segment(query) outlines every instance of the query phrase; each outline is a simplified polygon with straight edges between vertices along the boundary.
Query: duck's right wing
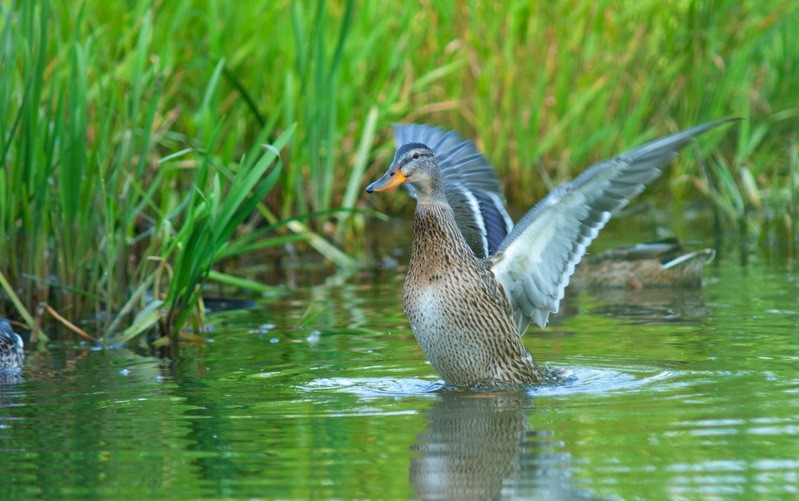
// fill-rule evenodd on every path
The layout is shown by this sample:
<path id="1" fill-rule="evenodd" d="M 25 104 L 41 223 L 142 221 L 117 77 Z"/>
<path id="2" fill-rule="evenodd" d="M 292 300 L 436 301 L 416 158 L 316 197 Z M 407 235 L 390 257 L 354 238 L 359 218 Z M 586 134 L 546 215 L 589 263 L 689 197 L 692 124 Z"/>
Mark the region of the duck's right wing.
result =
<path id="1" fill-rule="evenodd" d="M 522 334 L 531 320 L 543 328 L 546 324 L 550 313 L 556 313 L 575 266 L 583 256 L 588 246 L 612 215 L 643 190 L 645 186 L 660 175 L 663 168 L 677 156 L 677 152 L 696 135 L 734 119 L 727 119 L 709 123 L 656 140 L 614 158 L 592 166 L 572 181 L 557 188 L 532 208 L 516 225 L 489 262 L 492 271 L 507 293 L 514 311 L 518 332 Z"/>

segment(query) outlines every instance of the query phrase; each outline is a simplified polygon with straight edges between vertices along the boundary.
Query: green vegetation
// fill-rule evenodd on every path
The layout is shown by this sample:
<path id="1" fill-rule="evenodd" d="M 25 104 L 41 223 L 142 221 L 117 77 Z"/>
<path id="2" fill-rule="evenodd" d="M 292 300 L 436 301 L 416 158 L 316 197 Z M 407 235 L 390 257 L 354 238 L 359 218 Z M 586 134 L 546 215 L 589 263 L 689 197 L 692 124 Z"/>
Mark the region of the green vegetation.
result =
<path id="1" fill-rule="evenodd" d="M 362 245 L 361 185 L 384 169 L 393 151 L 388 124 L 397 121 L 423 121 L 456 129 L 479 142 L 506 181 L 510 203 L 524 206 L 587 165 L 660 134 L 726 116 L 745 116 L 749 120 L 703 137 L 698 146 L 702 161 L 678 162 L 656 196 L 674 201 L 707 200 L 715 210 L 719 231 L 734 232 L 746 243 L 759 239 L 777 252 L 799 252 L 799 151 L 795 134 L 799 91 L 799 8 L 795 2 L 701 1 L 431 2 L 277 1 L 246 3 L 211 0 L 144 0 L 120 2 L 21 0 L 0 5 L 0 239 L 3 258 L 0 262 L 0 313 L 35 325 L 34 308 L 43 302 L 74 322 L 94 318 L 90 329 L 107 342 L 126 341 L 157 323 L 174 335 L 186 321 L 200 322 L 199 289 L 208 278 L 257 289 L 266 287 L 212 270 L 214 263 L 289 242 L 313 249 L 340 267 L 351 268 Z M 401 196 L 372 201 L 382 210 L 405 202 Z"/>
<path id="2" fill-rule="evenodd" d="M 4 13 L 2 97 L 4 169 L 0 178 L 3 253 L 2 286 L 19 314 L 31 327 L 38 324 L 29 310 L 40 303 L 39 313 L 55 310 L 65 317 L 79 319 L 91 314 L 97 320 L 92 327 L 107 342 L 123 342 L 160 322 L 164 333 L 177 334 L 199 302 L 201 288 L 216 260 L 241 253 L 242 238 L 228 246 L 233 235 L 276 183 L 281 170 L 278 155 L 293 135 L 293 126 L 275 135 L 274 125 L 254 126 L 253 145 L 237 162 L 216 154 L 227 124 L 215 103 L 223 64 L 213 67 L 201 100 L 190 119 L 199 127 L 190 141 L 171 130 L 161 107 L 168 87 L 166 76 L 152 61 L 152 12 L 144 11 L 128 51 L 121 51 L 115 61 L 94 48 L 99 41 L 81 34 L 80 27 L 88 23 L 83 9 L 72 26 L 52 25 L 59 17 L 48 2 L 26 2 Z M 263 233 L 263 229 L 248 234 L 246 242 Z M 273 144 L 264 148 L 259 145 L 274 135 Z M 67 33 L 66 40 L 50 40 L 61 33 Z M 217 273 L 214 277 L 223 281 L 230 278 Z M 260 246 L 275 242 L 262 238 Z"/>

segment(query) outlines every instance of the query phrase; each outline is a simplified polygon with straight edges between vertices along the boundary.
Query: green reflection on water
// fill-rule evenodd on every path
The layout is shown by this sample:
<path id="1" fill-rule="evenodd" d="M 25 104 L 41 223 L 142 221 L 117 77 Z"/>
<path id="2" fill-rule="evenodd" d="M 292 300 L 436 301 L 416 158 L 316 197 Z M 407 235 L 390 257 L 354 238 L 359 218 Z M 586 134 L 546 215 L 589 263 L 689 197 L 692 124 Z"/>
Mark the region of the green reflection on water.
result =
<path id="1" fill-rule="evenodd" d="M 726 262 L 711 271 L 703 291 L 572 292 L 556 322 L 545 331 L 529 331 L 525 342 L 539 361 L 575 371 L 575 381 L 563 387 L 538 389 L 529 395 L 474 395 L 431 391 L 437 378 L 415 343 L 399 308 L 400 279 L 393 273 L 355 278 L 345 285 L 300 290 L 284 298 L 265 299 L 255 309 L 216 314 L 210 340 L 202 349 L 190 346 L 171 361 L 118 350 L 108 352 L 68 350 L 29 354 L 23 381 L 0 384 L 0 498 L 337 498 L 404 498 L 438 494 L 459 497 L 645 497 L 650 499 L 684 497 L 792 497 L 799 488 L 799 371 L 799 279 L 783 269 L 754 264 L 746 273 Z"/>

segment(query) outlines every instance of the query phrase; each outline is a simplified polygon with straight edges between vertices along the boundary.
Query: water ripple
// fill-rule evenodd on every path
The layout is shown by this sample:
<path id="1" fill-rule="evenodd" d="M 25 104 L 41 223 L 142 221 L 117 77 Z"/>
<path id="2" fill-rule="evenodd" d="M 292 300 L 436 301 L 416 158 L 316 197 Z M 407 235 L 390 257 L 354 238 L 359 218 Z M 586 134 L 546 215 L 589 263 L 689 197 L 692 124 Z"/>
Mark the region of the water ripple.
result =
<path id="1" fill-rule="evenodd" d="M 371 378 L 366 377 L 362 378 L 322 378 L 314 380 L 304 386 L 300 386 L 299 389 L 306 390 L 328 390 L 353 394 L 367 397 L 390 396 L 429 396 L 445 387 L 443 382 L 417 379 Z"/>
<path id="2" fill-rule="evenodd" d="M 655 386 L 673 378 L 679 373 L 672 371 L 661 371 L 653 374 L 642 376 L 638 374 L 613 369 L 589 367 L 575 367 L 563 372 L 563 382 L 559 383 L 533 387 L 527 391 L 532 397 L 558 397 L 581 394 L 597 394 L 610 392 L 638 390 L 643 387 Z M 364 378 L 322 378 L 314 380 L 298 389 L 312 391 L 323 390 L 346 393 L 367 397 L 389 396 L 393 397 L 414 396 L 429 396 L 441 391 L 450 390 L 442 381 L 432 381 L 413 378 Z"/>

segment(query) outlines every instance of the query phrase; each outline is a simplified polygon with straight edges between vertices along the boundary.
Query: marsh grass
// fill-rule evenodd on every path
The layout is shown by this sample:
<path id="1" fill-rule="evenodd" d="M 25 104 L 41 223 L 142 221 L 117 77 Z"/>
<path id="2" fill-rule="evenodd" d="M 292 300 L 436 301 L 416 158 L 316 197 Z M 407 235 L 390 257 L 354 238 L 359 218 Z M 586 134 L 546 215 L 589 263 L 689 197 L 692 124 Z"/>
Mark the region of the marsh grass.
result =
<path id="1" fill-rule="evenodd" d="M 403 196 L 363 200 L 361 186 L 384 171 L 393 153 L 390 122 L 425 122 L 452 128 L 477 141 L 501 174 L 511 206 L 525 207 L 590 164 L 669 131 L 728 116 L 746 116 L 746 122 L 709 133 L 669 171 L 670 180 L 648 195 L 661 204 L 705 199 L 717 214 L 717 231 L 748 248 L 758 241 L 780 253 L 797 253 L 797 124 L 799 85 L 799 7 L 793 2 L 719 1 L 501 2 L 333 2 L 320 0 L 243 3 L 218 0 L 136 0 L 128 2 L 60 2 L 27 0 L 3 3 L 0 36 L 0 214 L 2 313 L 32 322 L 37 304 L 44 302 L 69 319 L 87 321 L 105 341 L 128 340 L 158 324 L 173 335 L 185 322 L 201 327 L 200 289 L 207 279 L 262 292 L 270 287 L 214 268 L 214 263 L 281 245 L 313 250 L 343 269 L 356 268 L 363 243 L 363 216 L 370 207 L 393 212 L 412 207 Z"/>
<path id="2" fill-rule="evenodd" d="M 175 335 L 197 309 L 203 284 L 238 230 L 275 185 L 281 172 L 279 156 L 293 135 L 293 126 L 277 134 L 273 124 L 266 124 L 255 134 L 250 150 L 236 162 L 217 154 L 219 139 L 227 124 L 215 108 L 223 60 L 213 67 L 199 107 L 193 117 L 199 131 L 197 139 L 181 139 L 162 122 L 166 77 L 152 56 L 152 11 L 141 10 L 135 37 L 124 41 L 116 61 L 102 59 L 103 52 L 94 49 L 97 40 L 80 36 L 85 13 L 81 8 L 74 26 L 52 27 L 55 18 L 48 2 L 24 2 L 4 11 L 3 50 L 5 78 L 0 80 L 0 94 L 3 98 L 3 170 L 0 182 L 2 221 L 0 236 L 4 244 L 3 288 L 20 315 L 33 327 L 31 307 L 43 303 L 69 318 L 94 318 L 93 329 L 106 342 L 126 341 L 160 322 L 164 333 Z M 216 278 L 247 287 L 247 282 L 216 274 Z M 54 43 L 47 37 L 67 32 L 67 38 Z M 160 158 L 174 143 L 183 146 Z M 47 53 L 50 46 L 58 47 L 56 54 Z"/>
<path id="3" fill-rule="evenodd" d="M 414 6 L 373 2 L 350 11 L 350 4 L 292 3 L 293 42 L 281 51 L 300 61 L 290 67 L 288 79 L 301 89 L 317 88 L 299 68 L 337 68 L 336 78 L 316 103 L 318 93 L 298 94 L 285 108 L 304 111 L 293 115 L 304 132 L 331 139 L 329 127 L 323 133 L 306 131 L 329 126 L 330 116 L 317 110 L 335 87 L 335 142 L 322 144 L 295 143 L 294 158 L 304 166 L 322 161 L 333 177 L 310 174 L 306 186 L 311 194 L 316 181 L 324 178 L 325 208 L 345 203 L 342 187 L 361 177 L 353 147 L 370 131 L 364 118 L 373 110 L 377 116 L 375 161 L 365 169 L 367 178 L 379 175 L 390 160 L 393 148 L 387 125 L 395 121 L 421 121 L 451 127 L 476 140 L 500 172 L 510 204 L 525 207 L 594 162 L 626 150 L 659 135 L 723 117 L 743 116 L 747 122 L 707 134 L 669 170 L 670 179 L 655 196 L 663 206 L 703 198 L 709 193 L 691 181 L 701 176 L 700 165 L 711 157 L 720 170 L 711 173 L 721 189 L 709 204 L 724 214 L 719 231 L 748 245 L 763 240 L 764 219 L 788 206 L 768 196 L 790 183 L 788 139 L 795 129 L 799 112 L 794 96 L 799 94 L 799 6 L 793 2 L 718 1 L 714 2 L 519 2 L 432 2 Z M 754 193 L 770 207 L 765 211 L 736 202 L 739 180 L 745 180 L 750 199 Z M 402 197 L 369 201 L 384 210 L 396 211 L 405 201 Z M 785 250 L 795 238 L 795 228 L 770 241 Z M 729 209 L 737 203 L 743 216 L 730 217 Z M 330 148 L 335 148 L 337 161 L 330 167 Z M 724 169 L 737 181 L 723 181 Z M 342 52 L 340 34 L 348 33 Z M 326 45 L 317 38 L 325 31 Z"/>

